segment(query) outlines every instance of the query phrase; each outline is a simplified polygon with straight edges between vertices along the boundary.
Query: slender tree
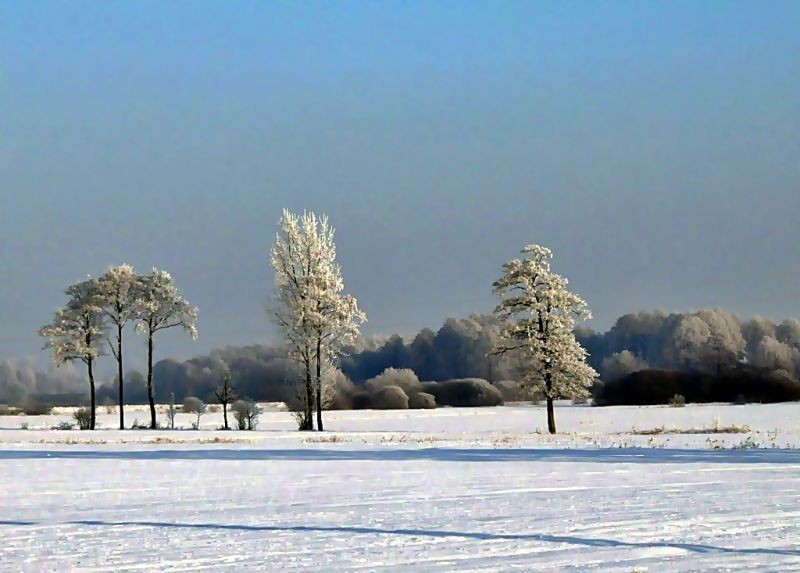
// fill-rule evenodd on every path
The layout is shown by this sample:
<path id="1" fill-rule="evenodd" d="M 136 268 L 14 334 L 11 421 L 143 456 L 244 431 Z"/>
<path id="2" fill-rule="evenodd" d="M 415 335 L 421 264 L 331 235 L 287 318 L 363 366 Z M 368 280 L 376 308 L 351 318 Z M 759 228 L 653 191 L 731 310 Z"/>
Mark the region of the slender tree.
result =
<path id="1" fill-rule="evenodd" d="M 136 321 L 136 330 L 147 338 L 148 359 L 147 370 L 147 389 L 151 420 L 150 428 L 155 429 L 157 424 L 153 385 L 153 369 L 154 337 L 157 332 L 181 326 L 193 339 L 197 338 L 196 320 L 198 312 L 196 307 L 187 302 L 180 294 L 168 272 L 154 268 L 151 272 L 136 279 L 134 289 L 134 314 Z"/>
<path id="2" fill-rule="evenodd" d="M 44 347 L 52 351 L 52 359 L 56 366 L 76 360 L 83 362 L 87 367 L 90 390 L 90 429 L 94 430 L 96 426 L 96 400 L 93 368 L 95 360 L 101 355 L 106 337 L 106 328 L 100 300 L 97 291 L 97 283 L 93 280 L 86 280 L 67 287 L 66 294 L 70 297 L 66 306 L 56 312 L 53 322 L 41 328 L 38 334 L 49 339 Z"/>
<path id="3" fill-rule="evenodd" d="M 542 389 L 547 401 L 548 429 L 551 434 L 556 432 L 554 400 L 560 397 L 576 397 L 588 394 L 588 389 L 598 374 L 586 363 L 587 353 L 574 337 L 575 318 L 586 319 L 592 317 L 585 301 L 567 289 L 568 281 L 550 270 L 552 251 L 537 245 L 528 245 L 522 251 L 524 257 L 507 262 L 504 266 L 504 275 L 493 284 L 493 291 L 501 299 L 494 313 L 505 323 L 493 351 L 496 355 L 511 352 L 519 354 L 524 369 L 523 376 L 526 381 Z"/>
<path id="4" fill-rule="evenodd" d="M 226 366 L 223 372 L 223 384 L 215 389 L 214 394 L 218 402 L 222 405 L 223 409 L 224 429 L 229 430 L 228 418 L 227 414 L 228 408 L 228 404 L 236 400 L 237 396 L 235 391 L 231 383 L 231 377 L 229 368 Z"/>
<path id="5" fill-rule="evenodd" d="M 301 394 L 303 412 L 299 424 L 301 429 L 313 429 L 313 409 L 316 404 L 317 429 L 322 431 L 323 383 L 323 371 L 325 362 L 335 362 L 345 345 L 357 338 L 359 325 L 367 318 L 358 308 L 356 299 L 343 293 L 344 287 L 340 267 L 335 263 L 336 253 L 333 229 L 324 215 L 320 217 L 306 211 L 301 217 L 285 210 L 279 224 L 280 229 L 271 251 L 271 262 L 275 271 L 276 291 L 273 315 L 287 342 L 291 356 L 301 363 L 305 380 L 305 392 Z"/>
<path id="6" fill-rule="evenodd" d="M 106 273 L 99 278 L 97 282 L 99 294 L 103 311 L 110 322 L 115 333 L 114 339 L 107 337 L 108 345 L 117 363 L 119 414 L 119 423 L 120 429 L 125 429 L 124 420 L 124 390 L 123 367 L 123 334 L 124 328 L 135 316 L 134 293 L 134 285 L 137 278 L 132 266 L 125 264 L 109 267 Z"/>

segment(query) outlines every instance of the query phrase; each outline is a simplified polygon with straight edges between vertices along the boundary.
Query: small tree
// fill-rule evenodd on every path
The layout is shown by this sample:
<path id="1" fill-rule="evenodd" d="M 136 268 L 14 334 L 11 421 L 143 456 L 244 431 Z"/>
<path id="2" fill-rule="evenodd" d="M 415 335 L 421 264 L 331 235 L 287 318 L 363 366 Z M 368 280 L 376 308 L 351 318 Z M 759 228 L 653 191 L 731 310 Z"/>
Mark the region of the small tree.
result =
<path id="1" fill-rule="evenodd" d="M 228 418 L 227 413 L 228 404 L 236 399 L 236 394 L 231 382 L 230 370 L 226 366 L 223 372 L 223 383 L 215 390 L 214 394 L 218 402 L 222 405 L 223 409 L 224 429 L 229 430 Z"/>
<path id="2" fill-rule="evenodd" d="M 175 426 L 175 419 L 177 411 L 174 400 L 174 393 L 171 393 L 170 398 L 170 403 L 167 410 L 167 415 L 170 425 L 170 429 L 174 430 Z"/>
<path id="3" fill-rule="evenodd" d="M 258 423 L 258 419 L 262 411 L 255 402 L 248 400 L 238 400 L 233 404 L 231 409 L 234 415 L 239 430 L 255 430 Z"/>
<path id="4" fill-rule="evenodd" d="M 200 425 L 200 419 L 202 415 L 206 410 L 206 404 L 198 398 L 193 396 L 189 396 L 184 399 L 182 408 L 184 413 L 193 413 L 197 415 L 196 423 L 193 423 L 193 429 L 199 429 Z"/>
<path id="5" fill-rule="evenodd" d="M 504 265 L 504 275 L 493 284 L 493 291 L 501 299 L 494 312 L 504 325 L 493 351 L 496 355 L 513 351 L 521 357 L 524 378 L 536 388 L 543 389 L 547 401 L 548 429 L 551 434 L 556 432 L 554 401 L 558 397 L 572 398 L 586 394 L 597 374 L 586 362 L 587 354 L 574 335 L 575 318 L 586 319 L 592 317 L 585 301 L 567 289 L 568 281 L 550 270 L 551 250 L 537 245 L 528 245 L 522 251 L 524 258 L 511 260 Z"/>

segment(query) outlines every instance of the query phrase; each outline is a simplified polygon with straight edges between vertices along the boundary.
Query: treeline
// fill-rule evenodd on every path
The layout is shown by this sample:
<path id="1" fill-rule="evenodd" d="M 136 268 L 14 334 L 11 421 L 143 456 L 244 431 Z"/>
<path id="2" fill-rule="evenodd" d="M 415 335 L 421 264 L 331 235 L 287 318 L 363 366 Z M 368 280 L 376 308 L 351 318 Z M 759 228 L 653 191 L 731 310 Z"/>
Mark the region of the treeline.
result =
<path id="1" fill-rule="evenodd" d="M 589 362 L 599 373 L 606 386 L 638 371 L 651 370 L 693 373 L 698 384 L 721 375 L 742 364 L 780 373 L 783 379 L 794 381 L 800 376 L 800 320 L 790 319 L 777 323 L 761 318 L 742 320 L 724 310 L 714 309 L 688 313 L 642 312 L 621 316 L 611 329 L 602 333 L 583 328 L 577 331 L 578 340 L 589 352 Z M 517 366 L 511 358 L 487 356 L 501 330 L 498 321 L 491 315 L 475 315 L 464 319 L 449 318 L 437 331 L 425 329 L 410 339 L 394 336 L 387 338 L 362 338 L 357 345 L 347 348 L 338 372 L 331 376 L 336 393 L 335 407 L 360 407 L 367 403 L 367 381 L 379 376 L 388 368 L 412 370 L 417 379 L 424 382 L 439 382 L 464 379 L 482 379 L 490 382 L 508 400 L 517 395 L 513 381 L 518 379 Z M 240 395 L 263 401 L 283 401 L 293 387 L 296 370 L 282 348 L 264 345 L 230 347 L 185 361 L 161 360 L 154 367 L 156 402 L 166 403 L 173 391 L 177 400 L 189 395 L 210 399 L 227 366 Z M 30 362 L 3 361 L 0 365 L 0 402 L 19 405 L 34 395 L 39 401 L 56 394 L 66 398 L 85 395 L 85 381 L 76 369 L 37 371 Z M 125 376 L 126 402 L 147 403 L 146 378 L 136 371 Z M 114 401 L 117 386 L 115 380 L 106 380 L 98 389 L 99 403 Z M 655 387 L 654 376 L 635 379 Z M 633 381 L 622 394 L 634 396 Z M 690 397 L 692 393 L 684 387 L 681 393 Z"/>

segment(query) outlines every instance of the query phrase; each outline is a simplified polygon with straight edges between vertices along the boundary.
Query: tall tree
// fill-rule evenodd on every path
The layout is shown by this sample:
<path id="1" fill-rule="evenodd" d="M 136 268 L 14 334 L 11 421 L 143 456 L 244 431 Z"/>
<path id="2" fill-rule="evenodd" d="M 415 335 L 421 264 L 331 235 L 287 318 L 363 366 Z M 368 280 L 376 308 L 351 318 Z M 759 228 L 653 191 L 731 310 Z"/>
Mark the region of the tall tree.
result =
<path id="1" fill-rule="evenodd" d="M 291 356 L 301 364 L 304 374 L 305 388 L 301 395 L 303 414 L 300 419 L 300 429 L 313 430 L 313 410 L 316 403 L 317 428 L 322 431 L 322 398 L 323 372 L 326 361 L 332 362 L 341 354 L 343 347 L 353 341 L 358 334 L 358 327 L 365 319 L 364 313 L 359 310 L 355 298 L 342 293 L 344 288 L 340 267 L 335 263 L 336 255 L 333 229 L 325 216 L 317 217 L 314 213 L 304 212 L 301 217 L 284 209 L 275 242 L 271 250 L 271 263 L 275 272 L 275 297 L 272 316 L 284 335 Z"/>
<path id="2" fill-rule="evenodd" d="M 127 323 L 135 317 L 134 285 L 137 277 L 132 266 L 125 264 L 109 267 L 105 274 L 98 278 L 97 284 L 103 310 L 115 330 L 115 336 L 113 340 L 108 336 L 108 343 L 112 353 L 117 362 L 117 372 L 119 388 L 119 423 L 120 429 L 125 429 L 124 420 L 124 391 L 123 368 L 123 331 Z"/>
<path id="3" fill-rule="evenodd" d="M 494 312 L 504 324 L 493 351 L 497 354 L 518 353 L 523 365 L 525 381 L 541 389 L 547 401 L 548 429 L 551 434 L 556 432 L 554 400 L 561 397 L 575 397 L 588 394 L 588 389 L 598 374 L 586 363 L 587 353 L 576 339 L 574 332 L 576 318 L 587 319 L 592 317 L 584 300 L 567 289 L 568 281 L 550 270 L 552 253 L 548 248 L 537 245 L 528 245 L 522 250 L 523 258 L 512 260 L 504 264 L 504 275 L 493 284 L 493 292 L 501 299 Z"/>
<path id="4" fill-rule="evenodd" d="M 90 408 L 91 412 L 90 429 L 94 430 L 96 426 L 96 408 L 95 383 L 93 369 L 95 360 L 101 355 L 106 338 L 106 327 L 99 297 L 97 291 L 97 283 L 93 280 L 86 280 L 72 285 L 66 289 L 66 294 L 70 297 L 66 306 L 56 311 L 53 322 L 41 328 L 38 334 L 48 338 L 45 348 L 52 350 L 52 358 L 55 365 L 59 366 L 66 362 L 78 360 L 86 364 L 90 388 Z"/>
<path id="5" fill-rule="evenodd" d="M 147 337 L 148 358 L 147 371 L 147 390 L 151 419 L 150 428 L 155 429 L 157 425 L 153 385 L 153 369 L 154 337 L 157 332 L 181 326 L 193 339 L 197 338 L 196 322 L 198 310 L 181 296 L 171 276 L 168 272 L 154 268 L 150 273 L 136 278 L 134 289 L 134 308 L 137 332 Z"/>

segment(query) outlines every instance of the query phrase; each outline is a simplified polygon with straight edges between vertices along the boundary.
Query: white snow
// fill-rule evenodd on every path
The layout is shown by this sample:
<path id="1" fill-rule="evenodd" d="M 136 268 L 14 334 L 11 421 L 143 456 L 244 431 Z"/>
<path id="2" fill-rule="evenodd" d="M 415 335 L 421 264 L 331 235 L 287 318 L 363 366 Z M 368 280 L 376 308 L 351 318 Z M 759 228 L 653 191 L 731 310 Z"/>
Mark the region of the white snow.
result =
<path id="1" fill-rule="evenodd" d="M 330 412 L 325 434 L 297 433 L 287 412 L 265 412 L 257 432 L 218 432 L 222 414 L 204 415 L 202 431 L 57 431 L 45 429 L 69 418 L 69 411 L 27 419 L 30 430 L 19 429 L 24 416 L 0 416 L 0 571 L 284 571 L 311 569 L 322 571 L 499 571 L 646 571 L 743 570 L 800 571 L 800 446 L 800 404 L 777 405 L 598 408 L 560 405 L 556 412 L 561 434 L 553 438 L 541 432 L 546 425 L 544 408 L 525 406 L 424 411 Z M 747 425 L 748 433 L 633 435 L 632 429 L 695 429 Z M 114 428 L 116 415 L 101 414 L 103 428 Z M 146 410 L 128 412 L 127 421 L 146 420 Z M 178 415 L 178 424 L 188 428 L 194 416 Z"/>

